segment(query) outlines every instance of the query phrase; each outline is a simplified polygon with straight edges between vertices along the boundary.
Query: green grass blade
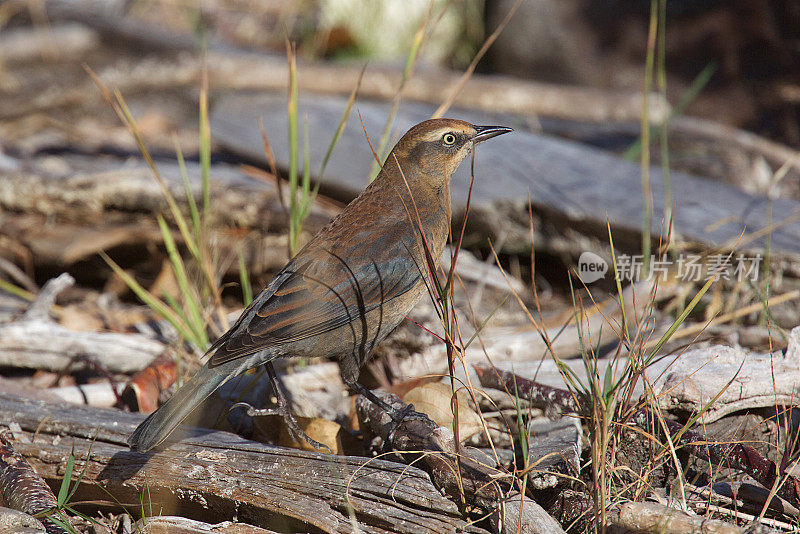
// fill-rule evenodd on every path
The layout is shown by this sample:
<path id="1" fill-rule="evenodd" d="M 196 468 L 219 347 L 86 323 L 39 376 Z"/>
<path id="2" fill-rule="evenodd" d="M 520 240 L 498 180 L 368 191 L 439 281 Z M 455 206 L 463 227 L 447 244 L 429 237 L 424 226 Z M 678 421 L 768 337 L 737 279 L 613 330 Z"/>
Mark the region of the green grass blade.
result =
<path id="1" fill-rule="evenodd" d="M 186 315 L 184 310 L 180 303 L 166 291 L 162 291 L 162 297 L 163 299 L 181 320 L 185 324 L 190 325 L 190 320 Z M 195 338 L 190 338 L 190 342 L 191 341 L 199 346 L 199 341 Z"/>
<path id="2" fill-rule="evenodd" d="M 61 482 L 57 499 L 58 506 L 59 508 L 63 507 L 67 500 L 71 480 L 75 462 L 74 443 L 72 449 L 68 457 L 65 468 L 65 472 Z"/>
<path id="3" fill-rule="evenodd" d="M 669 222 L 672 218 L 672 199 L 668 136 L 669 126 L 668 116 L 666 120 L 662 120 L 660 130 L 661 165 L 663 177 L 664 215 L 664 220 Z M 658 25 L 658 38 L 657 51 L 658 55 L 657 72 L 657 83 L 660 95 L 666 101 L 667 97 L 666 60 L 666 0 L 659 0 Z M 668 233 L 666 247 L 668 251 L 671 247 L 671 233 Z"/>
<path id="4" fill-rule="evenodd" d="M 179 335 L 185 339 L 195 340 L 195 337 L 190 328 L 184 323 L 180 319 L 172 310 L 139 284 L 135 279 L 126 272 L 104 252 L 100 251 L 100 255 L 112 269 L 126 284 L 137 297 L 150 308 L 159 315 L 178 331 Z"/>
<path id="5" fill-rule="evenodd" d="M 0 290 L 1 290 L 25 300 L 32 301 L 35 299 L 35 295 L 24 289 L 19 287 L 14 284 L 0 278 Z"/>
<path id="6" fill-rule="evenodd" d="M 77 510 L 71 506 L 65 506 L 64 510 L 68 511 L 71 514 L 79 517 L 84 520 L 102 528 L 100 529 L 95 529 L 95 531 L 99 530 L 101 531 L 106 531 L 107 525 L 106 525 L 91 517 Z"/>
<path id="7" fill-rule="evenodd" d="M 610 221 L 607 220 L 607 226 L 612 259 L 612 264 L 620 307 L 622 320 L 621 330 L 625 341 L 629 348 L 631 345 L 630 335 L 628 329 L 628 324 L 625 307 L 622 288 L 617 263 L 613 238 L 610 226 Z"/>
<path id="8" fill-rule="evenodd" d="M 208 343 L 207 336 L 205 332 L 205 320 L 196 299 L 194 295 L 193 289 L 189 282 L 184 263 L 179 253 L 175 242 L 171 232 L 166 222 L 161 215 L 157 215 L 157 219 L 172 266 L 174 274 L 182 295 L 189 319 L 189 325 L 195 334 L 195 339 L 201 342 L 201 347 L 205 347 Z"/>
<path id="9" fill-rule="evenodd" d="M 661 348 L 681 325 L 699 302 L 702 297 L 708 290 L 714 281 L 714 278 L 710 278 L 685 308 L 681 314 L 659 340 L 648 356 L 645 365 L 655 357 L 657 353 Z"/>
<path id="10" fill-rule="evenodd" d="M 83 468 L 79 474 L 72 488 L 67 497 L 66 502 L 70 502 L 75 493 L 79 487 L 83 479 L 86 472 L 91 455 L 92 448 L 97 437 L 96 434 L 90 443 L 89 448 L 87 452 L 86 461 Z"/>
<path id="11" fill-rule="evenodd" d="M 199 120 L 200 124 L 199 139 L 200 143 L 199 152 L 202 176 L 203 198 L 203 224 L 206 224 L 210 203 L 210 127 L 208 113 L 208 78 L 205 63 L 203 67 L 202 85 L 200 93 L 199 112 Z"/>
<path id="12" fill-rule="evenodd" d="M 717 69 L 717 65 L 713 62 L 706 65 L 700 73 L 695 78 L 692 82 L 689 88 L 681 97 L 677 105 L 673 106 L 666 120 L 667 122 L 676 117 L 683 115 L 687 107 L 693 102 L 708 83 Z M 640 137 L 622 154 L 623 159 L 634 162 L 640 158 L 642 147 L 642 139 Z M 656 131 L 655 136 L 661 135 Z"/>
<path id="13" fill-rule="evenodd" d="M 717 69 L 716 63 L 712 62 L 705 66 L 701 72 L 696 76 L 689 88 L 682 96 L 677 105 L 673 107 L 672 111 L 669 116 L 671 118 L 683 114 L 688 106 L 693 102 L 708 83 Z"/>
<path id="14" fill-rule="evenodd" d="M 650 182 L 650 133 L 649 110 L 649 94 L 652 86 L 655 54 L 655 45 L 658 19 L 657 0 L 651 0 L 651 14 L 648 35 L 644 85 L 642 96 L 641 136 L 642 148 L 640 160 L 642 192 L 641 250 L 643 255 L 642 272 L 648 275 L 650 267 L 651 241 L 651 230 L 653 215 L 653 203 Z"/>
<path id="15" fill-rule="evenodd" d="M 516 374 L 513 374 L 514 380 L 514 395 L 518 434 L 523 461 L 526 468 L 529 460 L 529 446 L 528 442 L 527 431 L 525 427 L 525 423 L 521 407 L 516 380 Z"/>
<path id="16" fill-rule="evenodd" d="M 253 301 L 253 295 L 251 283 L 243 253 L 243 247 L 240 245 L 237 250 L 240 282 L 243 294 L 243 301 L 245 308 Z"/>
<path id="17" fill-rule="evenodd" d="M 488 315 L 482 322 L 463 347 L 463 351 L 466 351 L 471 344 L 476 338 L 496 312 L 503 306 L 506 301 L 508 297 L 506 295 L 502 300 Z"/>
<path id="18" fill-rule="evenodd" d="M 308 124 L 307 117 L 304 116 L 304 124 L 303 122 L 304 129 L 303 133 L 304 149 L 303 151 L 304 157 L 303 161 L 304 165 L 302 179 L 302 194 L 301 199 L 302 209 L 305 210 L 310 194 L 310 160 L 309 139 Z"/>
<path id="19" fill-rule="evenodd" d="M 310 214 L 319 189 L 320 181 L 316 183 L 313 189 L 311 189 L 310 162 L 310 145 L 309 140 L 307 119 L 304 118 L 304 166 L 302 182 L 302 194 L 300 202 L 298 218 L 298 235 L 302 230 L 303 224 Z"/>
<path id="20" fill-rule="evenodd" d="M 78 534 L 74 527 L 65 518 L 61 517 L 56 517 L 62 513 L 60 511 L 56 511 L 46 517 L 46 521 L 53 523 L 67 532 L 71 533 Z"/>
<path id="21" fill-rule="evenodd" d="M 572 372 L 582 393 L 588 396 L 590 389 L 589 384 L 593 382 L 592 377 L 592 372 L 587 359 L 583 335 L 574 288 L 572 281 L 572 277 L 568 276 L 571 297 L 573 305 L 573 314 L 575 325 L 580 347 L 581 358 L 584 368 L 585 374 L 587 378 L 587 384 L 582 383 L 576 373 Z M 571 370 L 566 364 L 560 360 L 556 360 L 557 366 L 561 369 L 567 369 Z M 573 388 L 577 385 L 573 383 Z"/>
<path id="22" fill-rule="evenodd" d="M 290 257 L 296 253 L 299 238 L 297 197 L 298 183 L 298 147 L 299 143 L 298 132 L 298 93 L 296 73 L 296 60 L 293 48 L 287 40 L 286 44 L 289 67 L 289 96 L 287 108 L 290 157 L 289 174 L 290 196 L 290 216 L 289 239 Z"/>
<path id="23" fill-rule="evenodd" d="M 176 138 L 175 140 L 175 150 L 184 186 L 185 194 L 190 212 L 192 226 L 195 231 L 195 238 L 197 242 L 201 242 L 201 237 L 200 233 L 201 227 L 201 223 L 200 214 L 191 189 L 191 185 L 185 163 L 184 156 Z M 199 262 L 200 258 L 195 256 Z"/>

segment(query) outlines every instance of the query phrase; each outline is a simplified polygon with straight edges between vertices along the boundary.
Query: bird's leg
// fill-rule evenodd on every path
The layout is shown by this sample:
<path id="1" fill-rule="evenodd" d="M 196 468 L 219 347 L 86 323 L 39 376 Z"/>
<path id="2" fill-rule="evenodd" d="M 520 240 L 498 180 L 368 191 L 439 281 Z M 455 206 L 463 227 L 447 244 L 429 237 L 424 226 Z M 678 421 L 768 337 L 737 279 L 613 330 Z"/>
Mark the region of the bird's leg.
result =
<path id="1" fill-rule="evenodd" d="M 309 444 L 316 449 L 325 449 L 328 453 L 332 453 L 329 447 L 316 441 L 308 436 L 299 426 L 291 410 L 288 399 L 284 393 L 282 384 L 275 370 L 273 363 L 271 361 L 264 364 L 266 370 L 273 388 L 277 401 L 277 407 L 257 409 L 245 402 L 240 402 L 233 405 L 231 409 L 238 407 L 246 408 L 248 416 L 280 415 L 283 419 L 293 437 L 298 441 L 301 437 Z"/>
<path id="2" fill-rule="evenodd" d="M 419 413 L 415 411 L 413 404 L 409 403 L 400 409 L 396 409 L 378 397 L 370 390 L 355 380 L 351 382 L 346 382 L 347 386 L 354 391 L 362 395 L 381 408 L 392 418 L 392 424 L 385 439 L 384 446 L 387 452 L 390 445 L 393 443 L 395 434 L 399 426 L 408 416 L 413 414 L 413 418 L 429 419 L 427 415 L 423 413 Z"/>
<path id="3" fill-rule="evenodd" d="M 392 419 L 397 424 L 402 422 L 408 414 L 414 412 L 414 408 L 413 404 L 408 404 L 401 409 L 396 409 L 378 397 L 370 390 L 358 382 L 356 381 L 346 382 L 346 384 L 349 388 L 359 394 L 363 395 L 372 402 L 382 408 Z"/>

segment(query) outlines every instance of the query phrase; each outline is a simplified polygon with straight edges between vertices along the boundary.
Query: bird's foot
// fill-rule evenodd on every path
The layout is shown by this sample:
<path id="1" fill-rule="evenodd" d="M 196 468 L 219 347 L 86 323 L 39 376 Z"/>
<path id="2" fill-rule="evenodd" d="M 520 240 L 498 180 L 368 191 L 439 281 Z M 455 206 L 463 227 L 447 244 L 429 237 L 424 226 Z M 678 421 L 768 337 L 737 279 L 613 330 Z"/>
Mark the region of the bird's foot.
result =
<path id="1" fill-rule="evenodd" d="M 325 450 L 328 454 L 332 454 L 331 450 L 328 446 L 317 441 L 310 437 L 301 429 L 293 415 L 285 406 L 281 405 L 275 408 L 256 408 L 245 402 L 239 402 L 231 406 L 230 410 L 237 408 L 245 408 L 247 415 L 252 417 L 261 416 L 270 416 L 277 415 L 282 417 L 292 437 L 299 442 L 301 438 L 314 448 L 318 450 Z"/>
<path id="2" fill-rule="evenodd" d="M 385 443 L 387 445 L 393 442 L 395 434 L 400 424 L 409 417 L 416 419 L 429 419 L 427 415 L 415 411 L 413 404 L 406 404 L 401 408 L 397 408 L 389 404 L 363 385 L 355 381 L 345 382 L 352 390 L 362 395 L 381 408 L 392 419 Z"/>
<path id="3" fill-rule="evenodd" d="M 284 411 L 280 408 L 256 408 L 245 402 L 237 402 L 230 407 L 228 411 L 232 411 L 237 408 L 241 408 L 245 409 L 248 416 L 254 417 L 259 416 L 284 415 Z"/>
<path id="4" fill-rule="evenodd" d="M 416 413 L 413 404 L 409 403 L 400 409 L 391 409 L 387 412 L 395 423 L 396 424 L 400 424 L 409 414 Z"/>
<path id="5" fill-rule="evenodd" d="M 388 412 L 392 420 L 391 426 L 387 435 L 386 444 L 391 444 L 394 440 L 395 434 L 401 423 L 408 419 L 431 420 L 425 413 L 417 412 L 414 408 L 414 404 L 408 404 L 399 409 L 394 409 Z"/>

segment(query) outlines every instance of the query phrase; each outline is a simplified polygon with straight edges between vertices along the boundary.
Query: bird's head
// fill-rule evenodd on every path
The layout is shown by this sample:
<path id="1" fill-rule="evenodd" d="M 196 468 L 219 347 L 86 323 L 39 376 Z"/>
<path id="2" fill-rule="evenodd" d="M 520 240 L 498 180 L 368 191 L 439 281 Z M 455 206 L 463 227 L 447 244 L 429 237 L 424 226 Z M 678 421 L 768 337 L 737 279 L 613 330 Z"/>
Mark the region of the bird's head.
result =
<path id="1" fill-rule="evenodd" d="M 427 180 L 448 181 L 456 169 L 473 148 L 479 143 L 496 136 L 511 132 L 512 128 L 497 126 L 477 126 L 461 120 L 440 118 L 423 121 L 410 129 L 398 142 L 384 164 L 395 169 L 399 165 L 408 180 L 408 175 L 420 176 Z"/>

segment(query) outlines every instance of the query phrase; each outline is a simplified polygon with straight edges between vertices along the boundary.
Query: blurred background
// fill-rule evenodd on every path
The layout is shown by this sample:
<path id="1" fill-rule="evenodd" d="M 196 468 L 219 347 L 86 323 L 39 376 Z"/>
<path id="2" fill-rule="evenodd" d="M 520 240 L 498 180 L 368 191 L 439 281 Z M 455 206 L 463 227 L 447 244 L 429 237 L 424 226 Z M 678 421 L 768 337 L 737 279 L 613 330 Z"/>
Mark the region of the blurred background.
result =
<path id="1" fill-rule="evenodd" d="M 697 253 L 705 256 L 730 250 L 765 256 L 758 288 L 737 283 L 709 298 L 703 317 L 760 301 L 770 280 L 789 291 L 800 273 L 791 265 L 800 252 L 800 162 L 800 5 L 794 1 L 590 0 L 409 0 L 405 2 L 249 0 L 6 0 L 0 4 L 0 269 L 7 290 L 32 298 L 44 282 L 64 271 L 74 276 L 78 284 L 61 297 L 80 303 L 141 302 L 143 289 L 156 299 L 171 294 L 180 309 L 183 292 L 167 250 L 170 244 L 156 216 L 163 213 L 181 253 L 194 251 L 163 194 L 169 190 L 185 214 L 201 203 L 203 227 L 216 281 L 198 300 L 218 291 L 227 307 L 240 306 L 250 287 L 259 289 L 299 246 L 360 191 L 377 170 L 370 148 L 382 159 L 399 136 L 413 123 L 441 113 L 479 123 L 512 125 L 518 133 L 478 152 L 473 208 L 464 242 L 477 260 L 494 263 L 493 247 L 506 271 L 528 287 L 535 278 L 555 316 L 569 306 L 569 272 L 587 250 L 611 262 L 606 219 L 608 215 L 620 253 L 635 255 Z M 465 164 L 453 184 L 454 224 L 458 230 L 465 211 L 469 170 Z M 786 328 L 794 325 L 795 308 L 789 302 L 771 318 Z M 594 288 L 614 292 L 608 276 Z M 97 324 L 118 329 L 97 311 Z"/>
<path id="2" fill-rule="evenodd" d="M 203 221 L 218 287 L 226 306 L 237 307 L 248 296 L 247 285 L 258 290 L 300 245 L 360 191 L 377 170 L 369 148 L 381 159 L 410 124 L 441 113 L 479 123 L 509 124 L 518 130 L 477 157 L 474 205 L 464 242 L 478 261 L 494 262 L 493 247 L 503 267 L 522 284 L 540 283 L 555 314 L 570 304 L 568 273 L 587 249 L 611 261 L 606 224 L 608 215 L 619 251 L 629 254 L 746 252 L 766 256 L 758 288 L 733 284 L 734 298 L 711 297 L 703 317 L 759 301 L 771 280 L 790 291 L 798 276 L 793 261 L 800 252 L 800 163 L 800 6 L 796 1 L 588 0 L 410 0 L 402 2 L 250 0 L 6 0 L 0 4 L 0 269 L 6 289 L 31 298 L 48 279 L 67 271 L 78 281 L 69 294 L 78 303 L 140 302 L 142 293 L 130 281 L 153 296 L 182 297 L 158 213 L 175 232 L 177 221 L 163 193 L 166 188 L 188 215 L 187 191 L 202 203 Z M 453 189 L 456 229 L 464 215 L 468 169 L 464 165 Z M 796 310 L 788 302 L 772 319 L 789 329 Z M 185 254 L 195 248 L 177 231 L 175 247 Z M 291 208 L 294 181 L 303 210 Z M 595 286 L 602 291 L 615 290 L 608 277 Z M 96 323 L 118 329 L 102 316 Z"/>

